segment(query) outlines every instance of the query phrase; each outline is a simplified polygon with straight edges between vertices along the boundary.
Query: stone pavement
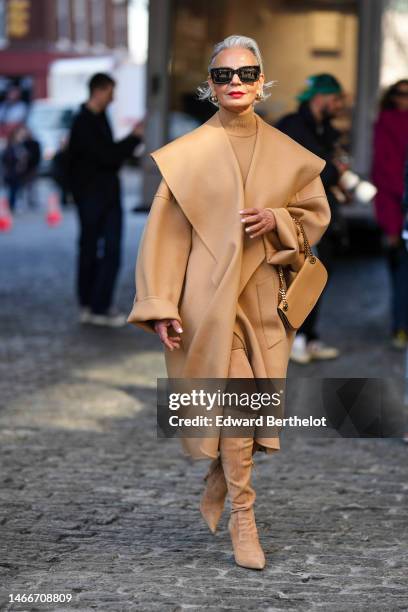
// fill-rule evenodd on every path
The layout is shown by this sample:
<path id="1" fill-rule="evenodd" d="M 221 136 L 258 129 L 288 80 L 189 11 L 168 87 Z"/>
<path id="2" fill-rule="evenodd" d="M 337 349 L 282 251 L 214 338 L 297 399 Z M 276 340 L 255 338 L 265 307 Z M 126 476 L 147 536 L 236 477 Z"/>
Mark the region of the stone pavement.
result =
<path id="1" fill-rule="evenodd" d="M 182 456 L 178 441 L 155 439 L 155 378 L 165 373 L 157 338 L 131 327 L 116 331 L 79 327 L 73 298 L 76 226 L 72 210 L 59 228 L 47 229 L 41 217 L 29 212 L 18 219 L 13 234 L 0 235 L 1 288 L 0 527 L 0 610 L 160 611 L 205 610 L 292 610 L 355 611 L 408 610 L 408 449 L 397 439 L 309 439 L 283 434 L 281 453 L 256 458 L 255 482 L 258 526 L 269 564 L 262 573 L 235 566 L 226 527 L 227 512 L 215 537 L 206 529 L 198 510 L 205 462 L 191 462 Z M 388 376 L 402 379 L 405 356 L 387 348 L 387 275 L 380 259 L 340 261 L 336 275 L 324 298 L 321 329 L 326 340 L 336 343 L 344 351 L 340 359 L 324 365 L 290 366 L 289 376 Z M 118 290 L 118 304 L 128 312 L 133 299 L 133 265 L 144 216 L 128 216 L 123 270 Z M 8 603 L 18 594 L 72 594 L 71 603 Z"/>

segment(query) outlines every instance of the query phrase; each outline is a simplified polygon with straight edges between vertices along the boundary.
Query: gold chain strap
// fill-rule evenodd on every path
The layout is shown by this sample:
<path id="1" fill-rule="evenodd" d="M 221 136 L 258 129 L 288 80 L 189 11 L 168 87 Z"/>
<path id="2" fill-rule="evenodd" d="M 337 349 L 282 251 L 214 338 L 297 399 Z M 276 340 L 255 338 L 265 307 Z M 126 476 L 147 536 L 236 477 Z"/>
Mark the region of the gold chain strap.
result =
<path id="1" fill-rule="evenodd" d="M 293 220 L 297 226 L 300 230 L 302 234 L 304 245 L 305 258 L 308 257 L 311 263 L 315 263 L 316 259 L 312 251 L 308 240 L 302 224 L 297 218 L 292 215 L 290 215 Z M 280 285 L 279 292 L 283 305 L 283 309 L 286 311 L 288 308 L 288 304 L 286 298 L 286 283 L 283 271 L 283 266 L 279 264 L 278 269 Z"/>

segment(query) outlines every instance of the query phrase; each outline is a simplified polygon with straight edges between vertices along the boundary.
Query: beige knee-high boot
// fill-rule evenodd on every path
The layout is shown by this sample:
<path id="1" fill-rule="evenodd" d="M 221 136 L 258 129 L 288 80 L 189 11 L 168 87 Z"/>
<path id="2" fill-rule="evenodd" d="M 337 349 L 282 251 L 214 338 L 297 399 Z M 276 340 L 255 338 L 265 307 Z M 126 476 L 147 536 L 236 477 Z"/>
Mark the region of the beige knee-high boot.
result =
<path id="1" fill-rule="evenodd" d="M 204 519 L 212 533 L 216 532 L 217 526 L 224 510 L 226 496 L 228 491 L 224 473 L 221 461 L 221 457 L 213 460 L 204 479 L 206 486 L 202 495 L 200 505 L 200 510 Z M 255 441 L 252 452 L 254 454 L 257 449 L 257 445 Z"/>
<path id="2" fill-rule="evenodd" d="M 221 460 L 229 494 L 232 506 L 230 520 L 228 526 L 233 546 L 236 563 L 241 566 L 253 569 L 263 569 L 265 565 L 265 557 L 259 541 L 253 507 L 256 495 L 250 483 L 251 479 L 253 446 L 254 442 L 252 438 L 244 438 L 222 437 L 220 442 Z"/>
<path id="3" fill-rule="evenodd" d="M 220 457 L 212 461 L 207 474 L 204 478 L 206 482 L 206 486 L 201 499 L 200 506 L 200 511 L 210 530 L 215 533 L 224 508 L 225 500 L 227 493 L 227 486 L 222 466 Z"/>

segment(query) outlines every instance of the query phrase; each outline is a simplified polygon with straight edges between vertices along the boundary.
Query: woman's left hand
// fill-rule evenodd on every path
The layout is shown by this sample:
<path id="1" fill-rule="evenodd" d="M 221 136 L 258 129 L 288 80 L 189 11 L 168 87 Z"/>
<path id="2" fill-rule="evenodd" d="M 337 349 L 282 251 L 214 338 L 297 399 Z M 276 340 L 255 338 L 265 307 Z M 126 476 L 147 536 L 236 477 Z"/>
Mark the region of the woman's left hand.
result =
<path id="1" fill-rule="evenodd" d="M 247 208 L 240 211 L 241 221 L 245 224 L 249 224 L 245 228 L 246 233 L 252 238 L 260 236 L 269 232 L 276 228 L 276 219 L 272 210 L 268 209 Z"/>

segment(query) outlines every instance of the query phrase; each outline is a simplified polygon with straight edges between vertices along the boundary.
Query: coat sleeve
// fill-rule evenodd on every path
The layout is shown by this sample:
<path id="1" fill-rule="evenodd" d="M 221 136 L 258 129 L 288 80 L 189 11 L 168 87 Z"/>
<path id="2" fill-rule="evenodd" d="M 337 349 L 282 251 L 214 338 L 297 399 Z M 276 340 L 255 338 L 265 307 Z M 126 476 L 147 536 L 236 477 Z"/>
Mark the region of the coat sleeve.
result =
<path id="1" fill-rule="evenodd" d="M 267 262 L 276 265 L 289 265 L 292 269 L 297 271 L 302 266 L 304 248 L 303 239 L 299 229 L 291 217 L 292 215 L 301 221 L 310 246 L 317 244 L 329 225 L 331 217 L 330 208 L 320 176 L 319 175 L 301 190 L 294 194 L 286 206 L 271 209 L 275 215 L 276 221 L 276 226 L 274 230 L 263 235 Z"/>
<path id="2" fill-rule="evenodd" d="M 153 201 L 140 242 L 135 271 L 136 293 L 132 309 L 126 321 L 154 333 L 153 321 L 166 318 L 177 319 L 182 323 L 178 308 L 191 246 L 192 227 L 175 199 L 166 182 L 162 179 Z"/>

